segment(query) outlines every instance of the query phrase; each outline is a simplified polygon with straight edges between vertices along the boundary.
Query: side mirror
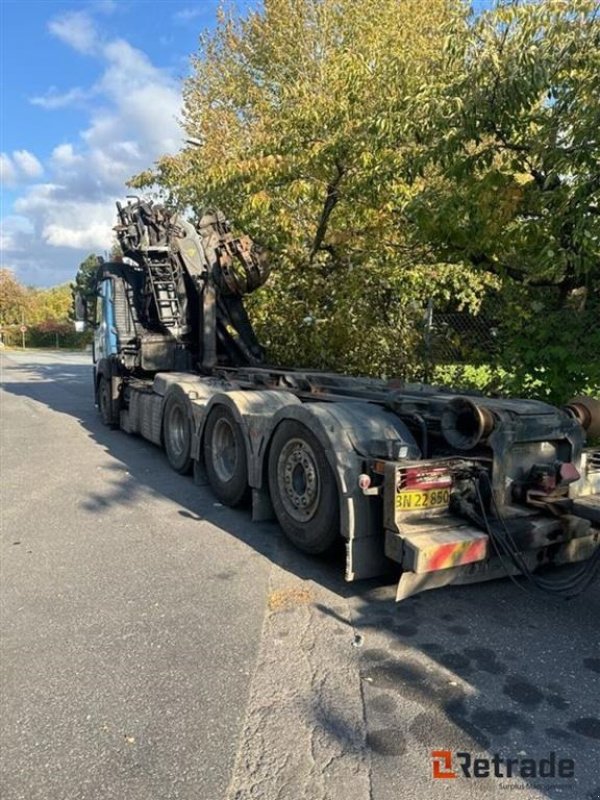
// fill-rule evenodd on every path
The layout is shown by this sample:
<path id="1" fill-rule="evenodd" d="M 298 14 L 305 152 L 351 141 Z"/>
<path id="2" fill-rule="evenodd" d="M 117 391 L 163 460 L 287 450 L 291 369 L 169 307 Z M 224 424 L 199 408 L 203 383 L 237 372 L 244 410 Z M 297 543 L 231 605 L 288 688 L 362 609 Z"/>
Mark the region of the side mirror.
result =
<path id="1" fill-rule="evenodd" d="M 73 296 L 74 298 L 74 325 L 76 333 L 81 333 L 86 330 L 87 314 L 87 303 L 85 298 L 81 292 L 75 292 Z"/>

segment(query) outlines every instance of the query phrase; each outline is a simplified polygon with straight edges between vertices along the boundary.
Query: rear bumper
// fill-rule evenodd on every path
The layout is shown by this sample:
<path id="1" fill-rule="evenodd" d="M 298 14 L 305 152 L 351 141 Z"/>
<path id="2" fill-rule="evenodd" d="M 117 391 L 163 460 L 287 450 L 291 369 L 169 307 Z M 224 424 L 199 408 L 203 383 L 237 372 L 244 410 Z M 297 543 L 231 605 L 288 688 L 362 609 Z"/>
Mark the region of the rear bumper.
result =
<path id="1" fill-rule="evenodd" d="M 452 584 L 464 584 L 519 574 L 519 570 L 508 557 L 499 555 L 496 544 L 490 540 L 490 536 L 475 525 L 450 513 L 425 516 L 411 515 L 393 530 L 385 530 L 385 555 L 400 565 L 403 572 L 398 588 L 397 599 L 401 600 L 415 593 Z M 524 562 L 526 569 L 532 571 L 542 566 L 573 563 L 587 560 L 600 545 L 600 494 L 566 500 L 562 505 L 559 516 L 528 509 L 515 509 L 515 514 L 504 521 L 502 527 L 491 518 L 492 534 L 502 536 L 507 528 Z"/>
<path id="2" fill-rule="evenodd" d="M 420 573 L 408 570 L 403 572 L 399 582 L 396 598 L 399 601 L 420 592 L 453 584 L 458 585 L 485 581 L 519 574 L 519 570 L 506 559 L 501 559 L 496 555 L 476 562 Z M 545 565 L 559 566 L 583 561 L 590 558 L 600 546 L 600 530 L 593 530 L 587 535 L 570 540 L 570 541 L 525 551 L 522 556 L 528 568 L 532 570 Z"/>
<path id="3" fill-rule="evenodd" d="M 418 573 L 431 572 L 488 560 L 497 553 L 486 532 L 454 515 L 448 513 L 427 517 L 413 517 L 385 534 L 385 552 L 387 557 L 397 562 L 406 570 Z M 591 506 L 587 497 L 586 507 L 581 503 L 574 504 L 559 517 L 544 513 L 524 513 L 506 519 L 501 526 L 491 518 L 490 524 L 501 536 L 507 527 L 520 552 L 538 551 L 590 535 L 596 527 L 600 531 L 600 520 L 596 523 L 596 516 L 600 508 L 600 504 Z"/>

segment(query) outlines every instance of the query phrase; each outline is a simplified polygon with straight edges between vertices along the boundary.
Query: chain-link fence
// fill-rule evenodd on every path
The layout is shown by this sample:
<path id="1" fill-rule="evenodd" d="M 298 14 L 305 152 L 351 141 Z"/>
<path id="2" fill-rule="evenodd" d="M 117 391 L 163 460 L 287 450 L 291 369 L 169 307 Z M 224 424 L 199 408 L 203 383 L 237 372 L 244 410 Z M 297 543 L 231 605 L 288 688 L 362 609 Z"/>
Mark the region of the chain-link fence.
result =
<path id="1" fill-rule="evenodd" d="M 446 305 L 429 302 L 422 314 L 418 337 L 421 343 L 412 365 L 413 371 L 422 380 L 456 389 L 480 391 L 491 394 L 536 397 L 560 404 L 576 394 L 600 396 L 600 363 L 598 357 L 600 350 L 600 298 L 595 290 L 573 293 L 566 298 L 561 297 L 557 287 L 511 286 L 506 290 L 487 295 L 476 313 Z"/>
<path id="2" fill-rule="evenodd" d="M 493 364 L 498 360 L 500 344 L 501 321 L 498 312 L 488 306 L 485 310 L 475 313 L 464 311 L 441 309 L 430 300 L 425 311 L 423 326 L 423 369 L 426 379 L 430 379 L 436 366 Z"/>

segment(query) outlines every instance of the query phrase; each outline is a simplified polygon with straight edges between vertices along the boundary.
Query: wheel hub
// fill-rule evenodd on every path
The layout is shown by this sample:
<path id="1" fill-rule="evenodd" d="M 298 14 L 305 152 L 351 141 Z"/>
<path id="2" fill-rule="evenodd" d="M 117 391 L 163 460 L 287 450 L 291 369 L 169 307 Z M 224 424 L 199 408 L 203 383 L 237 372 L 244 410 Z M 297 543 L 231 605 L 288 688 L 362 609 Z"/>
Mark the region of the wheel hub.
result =
<path id="1" fill-rule="evenodd" d="M 318 467 L 314 452 L 308 443 L 300 439 L 291 439 L 283 448 L 278 461 L 278 480 L 280 497 L 287 512 L 296 520 L 300 522 L 305 522 L 311 519 L 316 512 L 320 498 L 320 483 Z"/>
<path id="2" fill-rule="evenodd" d="M 226 418 L 222 417 L 217 420 L 212 435 L 212 459 L 215 471 L 221 481 L 227 483 L 234 477 L 237 468 L 238 450 L 233 430 L 229 421 Z"/>
<path id="3" fill-rule="evenodd" d="M 183 413 L 179 406 L 174 406 L 171 411 L 169 418 L 169 437 L 172 451 L 178 455 L 184 452 L 186 436 L 186 425 Z"/>

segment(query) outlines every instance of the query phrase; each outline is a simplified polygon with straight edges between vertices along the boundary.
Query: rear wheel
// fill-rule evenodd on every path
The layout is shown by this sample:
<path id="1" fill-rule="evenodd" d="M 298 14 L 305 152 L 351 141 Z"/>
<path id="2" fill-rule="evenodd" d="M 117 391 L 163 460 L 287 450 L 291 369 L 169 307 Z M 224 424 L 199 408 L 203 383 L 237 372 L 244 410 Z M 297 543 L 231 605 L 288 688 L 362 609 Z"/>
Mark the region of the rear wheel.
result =
<path id="1" fill-rule="evenodd" d="M 204 436 L 204 461 L 208 481 L 215 496 L 225 505 L 233 507 L 240 505 L 246 498 L 248 493 L 248 477 L 245 442 L 241 427 L 228 408 L 218 404 L 211 411 L 207 420 Z"/>
<path id="2" fill-rule="evenodd" d="M 327 460 L 323 446 L 312 432 L 298 421 L 286 420 L 280 424 L 275 433 L 271 445 L 268 468 L 270 496 L 276 516 L 287 538 L 301 550 L 312 555 L 327 552 L 334 544 L 339 534 L 339 502 L 337 485 L 333 471 Z"/>
<path id="3" fill-rule="evenodd" d="M 181 474 L 188 474 L 191 470 L 192 465 L 191 450 L 192 427 L 191 420 L 191 411 L 189 401 L 183 392 L 174 392 L 167 398 L 163 418 L 163 435 L 165 451 L 170 465 L 177 472 Z"/>

